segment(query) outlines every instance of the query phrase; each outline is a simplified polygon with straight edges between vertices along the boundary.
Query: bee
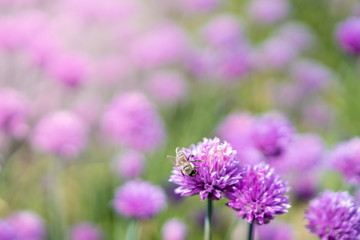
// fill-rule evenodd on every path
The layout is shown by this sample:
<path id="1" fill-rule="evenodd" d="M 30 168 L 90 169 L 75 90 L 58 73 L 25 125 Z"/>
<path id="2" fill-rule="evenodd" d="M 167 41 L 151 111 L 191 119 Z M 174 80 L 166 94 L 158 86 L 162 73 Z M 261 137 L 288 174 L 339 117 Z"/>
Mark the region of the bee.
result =
<path id="1" fill-rule="evenodd" d="M 183 150 L 178 147 L 176 149 L 176 157 L 170 156 L 169 155 L 167 156 L 170 161 L 177 167 L 179 167 L 183 176 L 188 175 L 191 177 L 194 177 L 197 173 L 197 167 L 194 166 L 193 162 L 200 162 L 200 160 L 195 160 L 189 161 L 191 160 L 189 159 L 194 157 L 193 153 L 188 156 L 186 156 L 186 154 Z"/>

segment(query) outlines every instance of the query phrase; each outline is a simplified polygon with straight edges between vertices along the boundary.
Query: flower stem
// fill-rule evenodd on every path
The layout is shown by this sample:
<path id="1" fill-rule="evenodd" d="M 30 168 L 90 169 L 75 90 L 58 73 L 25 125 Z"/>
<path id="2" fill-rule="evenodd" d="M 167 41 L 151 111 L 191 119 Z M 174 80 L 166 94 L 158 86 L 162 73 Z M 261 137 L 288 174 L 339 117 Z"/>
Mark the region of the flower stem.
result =
<path id="1" fill-rule="evenodd" d="M 249 240 L 253 240 L 253 234 L 254 224 L 253 223 L 249 223 L 248 239 Z"/>
<path id="2" fill-rule="evenodd" d="M 211 240 L 211 226 L 212 210 L 212 199 L 211 201 L 208 197 L 207 209 L 207 213 L 205 221 L 204 234 L 204 240 Z"/>
<path id="3" fill-rule="evenodd" d="M 137 220 L 133 219 L 129 224 L 126 232 L 126 236 L 125 239 L 128 240 L 137 240 L 139 239 L 138 224 Z"/>

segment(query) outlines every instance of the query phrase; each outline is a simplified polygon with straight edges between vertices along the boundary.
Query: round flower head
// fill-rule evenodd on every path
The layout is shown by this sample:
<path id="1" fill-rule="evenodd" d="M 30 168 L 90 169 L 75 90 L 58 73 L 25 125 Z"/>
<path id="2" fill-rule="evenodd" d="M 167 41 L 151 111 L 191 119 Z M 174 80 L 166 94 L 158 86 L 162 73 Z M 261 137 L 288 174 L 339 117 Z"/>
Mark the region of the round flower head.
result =
<path id="1" fill-rule="evenodd" d="M 228 15 L 220 15 L 212 19 L 205 27 L 203 32 L 204 38 L 211 46 L 218 47 L 223 48 L 221 47 L 226 47 L 233 46 L 241 41 L 242 35 L 242 28 L 236 16 Z"/>
<path id="2" fill-rule="evenodd" d="M 16 230 L 17 234 L 17 240 L 45 240 L 46 238 L 46 232 L 44 223 L 42 219 L 36 214 L 32 212 L 28 211 L 23 211 L 25 212 L 19 212 L 13 215 L 9 218 L 9 222 L 13 225 Z"/>
<path id="3" fill-rule="evenodd" d="M 28 105 L 27 101 L 21 94 L 14 90 L 10 89 L 2 89 L 0 92 L 0 131 L 7 136 L 13 137 L 19 139 L 25 137 L 28 131 L 27 119 L 28 115 Z"/>
<path id="4" fill-rule="evenodd" d="M 332 159 L 331 163 L 333 167 L 337 170 L 342 173 L 346 180 L 347 180 L 352 184 L 360 184 L 360 138 L 355 138 L 345 142 L 341 143 L 335 148 L 331 154 L 331 159 Z"/>
<path id="5" fill-rule="evenodd" d="M 166 204 L 166 196 L 164 192 L 160 187 L 152 185 L 151 183 L 140 180 L 134 180 L 126 183 L 121 187 L 116 190 L 115 197 L 113 204 L 115 208 L 118 213 L 127 217 L 131 217 L 135 218 L 144 219 L 152 217 L 158 213 L 165 208 Z"/>
<path id="6" fill-rule="evenodd" d="M 181 221 L 177 219 L 170 219 L 163 225 L 162 230 L 162 239 L 165 240 L 184 240 L 186 239 L 187 231 L 186 225 Z"/>
<path id="7" fill-rule="evenodd" d="M 79 223 L 72 228 L 70 235 L 70 240 L 99 240 L 103 239 L 101 231 L 95 226 L 90 223 L 82 222 L 84 223 Z"/>
<path id="8" fill-rule="evenodd" d="M 240 177 L 241 168 L 237 159 L 236 158 L 236 151 L 234 151 L 229 143 L 225 142 L 220 142 L 219 138 L 210 139 L 204 138 L 204 140 L 196 145 L 192 145 L 189 149 L 183 149 L 187 156 L 193 155 L 194 157 L 188 160 L 197 160 L 193 163 L 197 170 L 197 174 L 191 178 L 189 175 L 183 175 L 182 171 L 177 167 L 174 168 L 170 177 L 170 181 L 180 186 L 174 191 L 182 196 L 187 196 L 200 194 L 200 198 L 203 202 L 207 198 L 214 200 L 223 199 L 223 193 L 227 194 L 228 191 L 231 191 L 233 186 L 239 181 Z"/>
<path id="9" fill-rule="evenodd" d="M 78 117 L 74 114 L 70 112 L 64 111 L 57 111 L 50 114 L 40 119 L 35 128 L 32 137 L 32 143 L 33 147 L 39 150 L 50 153 L 55 154 L 61 157 L 68 158 L 73 158 L 77 156 L 85 147 L 87 139 L 87 128 L 84 122 Z"/>
<path id="10" fill-rule="evenodd" d="M 290 208 L 289 200 L 289 196 L 285 195 L 290 189 L 287 185 L 278 175 L 274 173 L 274 170 L 267 165 L 263 164 L 253 166 L 248 166 L 241 175 L 241 179 L 234 190 L 235 191 L 228 196 L 229 200 L 228 206 L 238 211 L 238 216 L 243 218 L 250 223 L 263 224 L 269 223 L 277 214 L 282 214 L 286 213 L 288 208 Z"/>
<path id="11" fill-rule="evenodd" d="M 360 18 L 358 17 L 352 17 L 342 22 L 337 26 L 336 35 L 338 41 L 341 47 L 347 52 L 354 55 L 360 54 Z"/>
<path id="12" fill-rule="evenodd" d="M 155 98 L 160 102 L 164 104 L 171 104 L 179 102 L 185 95 L 187 86 L 185 81 L 183 77 L 179 73 L 167 71 L 168 72 L 162 71 L 164 72 L 158 72 L 152 75 L 147 81 L 146 85 L 147 89 L 152 95 Z"/>
<path id="13" fill-rule="evenodd" d="M 331 239 L 342 240 L 357 240 L 360 236 L 360 209 L 354 198 L 347 193 L 349 192 L 334 192 L 327 190 L 316 198 L 310 201 L 309 208 L 305 213 L 305 217 L 309 223 L 307 226 L 311 233 L 318 235 L 323 240 Z"/>
<path id="14" fill-rule="evenodd" d="M 268 24 L 275 23 L 285 18 L 286 18 L 290 11 L 290 6 L 287 0 L 254 0 L 250 2 L 249 8 L 249 12 L 252 18 L 253 19 L 258 22 Z"/>
<path id="15" fill-rule="evenodd" d="M 255 125 L 253 135 L 253 140 L 256 147 L 263 152 L 264 155 L 268 157 L 276 157 L 281 155 L 292 140 L 294 132 L 294 129 L 290 122 L 284 117 L 282 115 L 273 113 L 265 115 L 258 119 Z"/>
<path id="16" fill-rule="evenodd" d="M 293 238 L 293 230 L 291 226 L 286 224 L 277 222 L 278 223 L 274 223 L 260 226 L 261 227 L 256 228 L 256 232 L 255 236 L 258 236 L 254 239 L 259 240 L 292 240 Z"/>
<path id="17" fill-rule="evenodd" d="M 17 232 L 14 226 L 9 222 L 5 220 L 1 220 L 0 218 L 0 240 L 16 240 L 17 238 Z"/>
<path id="18" fill-rule="evenodd" d="M 164 127 L 162 122 L 157 114 L 153 105 L 142 93 L 136 92 L 130 92 L 116 97 L 109 105 L 102 118 L 102 128 L 104 135 L 108 137 L 113 143 L 122 144 L 122 145 L 140 150 L 151 150 L 159 146 L 162 141 L 163 141 L 165 133 Z"/>
<path id="19" fill-rule="evenodd" d="M 304 90 L 308 92 L 312 92 L 317 91 L 323 89 L 328 86 L 331 81 L 334 77 L 330 69 L 323 65 L 315 61 L 311 60 L 302 60 L 296 62 L 293 66 L 291 70 L 291 74 L 293 78 L 299 83 Z"/>
<path id="20" fill-rule="evenodd" d="M 139 176 L 143 170 L 145 159 L 144 155 L 140 152 L 133 150 L 125 150 L 125 151 L 118 156 L 117 155 L 116 162 L 116 166 L 115 167 L 120 176 L 126 179 L 135 178 Z"/>

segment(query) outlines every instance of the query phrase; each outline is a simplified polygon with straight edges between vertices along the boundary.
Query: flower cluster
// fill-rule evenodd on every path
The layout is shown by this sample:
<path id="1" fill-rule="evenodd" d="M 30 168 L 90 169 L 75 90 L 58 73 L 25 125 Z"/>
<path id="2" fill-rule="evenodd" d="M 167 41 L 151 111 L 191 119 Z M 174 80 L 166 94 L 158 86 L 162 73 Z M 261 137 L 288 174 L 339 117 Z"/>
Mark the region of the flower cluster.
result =
<path id="1" fill-rule="evenodd" d="M 221 142 L 219 138 L 210 139 L 204 138 L 203 141 L 196 145 L 192 145 L 189 149 L 183 149 L 188 156 L 192 154 L 194 160 L 199 161 L 193 163 L 197 169 L 197 174 L 192 177 L 182 174 L 180 169 L 175 166 L 170 177 L 170 181 L 180 186 L 174 191 L 182 196 L 187 196 L 199 194 L 202 201 L 203 201 L 207 198 L 211 200 L 223 199 L 223 193 L 227 194 L 227 192 L 232 190 L 234 185 L 238 183 L 241 177 L 240 174 L 242 168 L 241 168 L 237 159 L 236 158 L 236 151 L 234 151 L 229 143 L 225 142 Z"/>
<path id="2" fill-rule="evenodd" d="M 284 214 L 291 205 L 289 203 L 289 196 L 285 195 L 290 189 L 287 185 L 278 175 L 274 173 L 274 170 L 267 165 L 261 164 L 247 167 L 241 175 L 241 179 L 234 191 L 229 197 L 228 195 L 229 201 L 228 206 L 238 211 L 238 216 L 243 218 L 250 223 L 265 224 L 272 220 L 276 214 Z"/>
<path id="3" fill-rule="evenodd" d="M 327 190 L 316 198 L 310 202 L 309 209 L 306 211 L 305 216 L 309 223 L 307 226 L 311 233 L 318 235 L 322 239 L 354 240 L 359 239 L 360 233 L 360 208 L 358 204 L 352 196 L 350 196 L 348 192 L 334 192 Z"/>

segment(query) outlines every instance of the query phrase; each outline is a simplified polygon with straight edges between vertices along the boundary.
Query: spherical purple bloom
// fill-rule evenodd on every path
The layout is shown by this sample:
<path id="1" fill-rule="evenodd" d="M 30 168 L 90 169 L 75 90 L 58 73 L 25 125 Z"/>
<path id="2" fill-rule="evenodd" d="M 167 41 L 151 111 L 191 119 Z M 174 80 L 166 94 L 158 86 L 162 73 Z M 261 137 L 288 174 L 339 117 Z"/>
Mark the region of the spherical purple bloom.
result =
<path id="1" fill-rule="evenodd" d="M 162 239 L 165 240 L 185 240 L 187 235 L 187 228 L 185 224 L 181 221 L 177 219 L 170 219 L 163 225 L 162 230 Z"/>
<path id="2" fill-rule="evenodd" d="M 17 231 L 15 227 L 8 221 L 4 220 L 0 220 L 0 240 L 16 240 L 17 238 Z"/>
<path id="3" fill-rule="evenodd" d="M 293 137 L 294 132 L 294 128 L 288 120 L 284 116 L 274 113 L 270 113 L 272 114 L 267 114 L 258 119 L 255 125 L 253 135 L 253 140 L 256 147 L 263 152 L 264 155 L 268 157 L 275 157 L 280 156 L 291 142 Z"/>
<path id="4" fill-rule="evenodd" d="M 28 103 L 24 96 L 20 93 L 14 90 L 10 89 L 2 89 L 0 92 L 0 131 L 7 136 L 13 137 L 17 139 L 23 138 L 27 135 L 28 131 L 28 126 L 27 122 L 28 114 Z"/>
<path id="5" fill-rule="evenodd" d="M 335 148 L 331 154 L 331 162 L 333 167 L 337 170 L 342 173 L 346 180 L 347 180 L 352 184 L 360 184 L 360 138 L 354 138 L 352 139 L 341 143 L 337 146 Z"/>
<path id="6" fill-rule="evenodd" d="M 210 21 L 205 27 L 203 31 L 204 38 L 211 46 L 216 47 L 226 47 L 233 46 L 237 44 L 241 41 L 243 33 L 242 34 L 243 30 L 236 16 L 228 15 L 219 15 Z"/>
<path id="7" fill-rule="evenodd" d="M 268 224 L 257 227 L 255 237 L 256 235 L 256 240 L 292 240 L 293 238 L 293 230 L 291 226 L 287 224 L 277 222 L 277 223 Z"/>
<path id="8" fill-rule="evenodd" d="M 336 35 L 338 41 L 341 47 L 347 52 L 354 55 L 360 54 L 360 18 L 358 17 L 352 17 L 342 22 L 337 26 Z"/>
<path id="9" fill-rule="evenodd" d="M 83 222 L 84 223 L 79 223 L 74 226 L 71 231 L 70 236 L 70 240 L 99 240 L 103 239 L 102 233 L 100 229 L 92 224 L 91 223 Z"/>
<path id="10" fill-rule="evenodd" d="M 24 212 L 19 212 L 12 215 L 8 220 L 14 227 L 16 229 L 17 235 L 17 236 L 16 240 L 42 240 L 46 239 L 46 234 L 45 225 L 42 218 L 36 214 L 32 212 L 28 211 L 22 211 Z"/>
<path id="11" fill-rule="evenodd" d="M 134 180 L 126 183 L 121 187 L 116 190 L 115 197 L 113 204 L 115 208 L 118 213 L 127 217 L 132 217 L 142 219 L 146 219 L 152 217 L 157 214 L 166 207 L 166 196 L 164 192 L 160 187 L 152 185 L 151 183 L 140 180 Z"/>
<path id="12" fill-rule="evenodd" d="M 165 132 L 163 124 L 156 112 L 153 104 L 140 92 L 130 92 L 118 96 L 110 103 L 102 118 L 102 129 L 104 134 L 114 143 L 119 143 L 122 145 L 140 150 L 151 150 L 159 146 L 165 136 Z"/>
<path id="13" fill-rule="evenodd" d="M 334 192 L 327 190 L 316 198 L 310 201 L 309 208 L 305 213 L 305 218 L 310 222 L 307 226 L 311 233 L 318 235 L 323 240 L 331 239 L 342 240 L 357 240 L 360 236 L 360 208 L 358 204 L 352 196 L 350 196 L 348 192 Z"/>
<path id="14" fill-rule="evenodd" d="M 229 203 L 226 204 L 238 212 L 238 216 L 243 218 L 250 223 L 255 223 L 260 225 L 269 223 L 270 220 L 274 219 L 275 215 L 279 214 L 283 214 L 287 212 L 287 209 L 291 207 L 289 203 L 289 196 L 287 194 L 290 189 L 287 185 L 278 175 L 274 173 L 274 170 L 267 165 L 263 164 L 252 166 L 248 166 L 241 175 L 241 179 L 236 188 L 234 188 L 234 192 L 229 195 Z"/>
<path id="15" fill-rule="evenodd" d="M 257 149 L 254 146 L 252 139 L 253 130 L 256 122 L 254 117 L 249 114 L 245 112 L 237 112 L 229 115 L 223 120 L 216 131 L 220 138 L 230 143 L 237 153 L 237 157 L 242 165 L 251 164 L 256 164 L 262 162 L 264 159 L 263 154 Z"/>
<path id="16" fill-rule="evenodd" d="M 182 196 L 187 196 L 199 194 L 202 202 L 207 198 L 211 200 L 223 199 L 223 194 L 228 194 L 227 192 L 232 190 L 232 188 L 240 179 L 240 173 L 242 170 L 236 157 L 236 151 L 234 151 L 229 143 L 225 142 L 221 142 L 219 138 L 210 139 L 204 138 L 203 142 L 199 142 L 196 146 L 192 144 L 189 149 L 183 149 L 187 155 L 193 154 L 194 155 L 193 159 L 201 162 L 192 162 L 197 168 L 197 174 L 191 178 L 189 175 L 183 175 L 178 167 L 175 166 L 170 177 L 170 181 L 181 186 L 174 191 Z"/>
<path id="17" fill-rule="evenodd" d="M 140 67 L 145 69 L 159 67 L 168 64 L 176 62 L 182 59 L 186 51 L 187 45 L 185 35 L 183 31 L 177 26 L 173 24 L 169 23 L 163 23 L 153 29 L 137 39 L 132 45 L 131 50 L 130 48 L 131 55 L 135 63 Z"/>
<path id="18" fill-rule="evenodd" d="M 40 119 L 35 128 L 32 135 L 32 143 L 33 147 L 39 150 L 57 155 L 64 158 L 73 158 L 77 156 L 86 146 L 88 130 L 86 124 L 76 115 L 71 112 L 63 111 L 58 111 L 49 114 L 41 119 Z"/>
<path id="19" fill-rule="evenodd" d="M 144 167 L 145 157 L 142 153 L 134 150 L 126 150 L 120 154 L 116 159 L 116 165 L 115 167 L 120 176 L 126 179 L 134 178 L 138 177 L 141 173 Z"/>
<path id="20" fill-rule="evenodd" d="M 248 10 L 251 17 L 258 22 L 268 24 L 275 23 L 286 18 L 290 11 L 290 6 L 288 1 L 286 0 L 253 0 L 248 7 L 249 8 Z"/>
<path id="21" fill-rule="evenodd" d="M 164 104 L 173 104 L 178 102 L 186 96 L 187 83 L 182 75 L 176 72 L 164 71 L 162 72 L 157 72 L 150 76 L 147 80 L 146 87 L 153 97 L 157 99 Z"/>
<path id="22" fill-rule="evenodd" d="M 320 184 L 319 173 L 320 172 L 312 170 L 302 174 L 296 174 L 299 175 L 292 179 L 292 192 L 295 197 L 299 200 L 302 200 L 307 201 L 313 198 L 318 192 L 320 188 Z"/>
<path id="23" fill-rule="evenodd" d="M 329 85 L 334 78 L 332 71 L 327 67 L 313 60 L 300 60 L 295 63 L 292 67 L 291 72 L 293 79 L 297 81 L 304 90 L 306 92 L 312 92 L 317 91 L 323 89 Z"/>

